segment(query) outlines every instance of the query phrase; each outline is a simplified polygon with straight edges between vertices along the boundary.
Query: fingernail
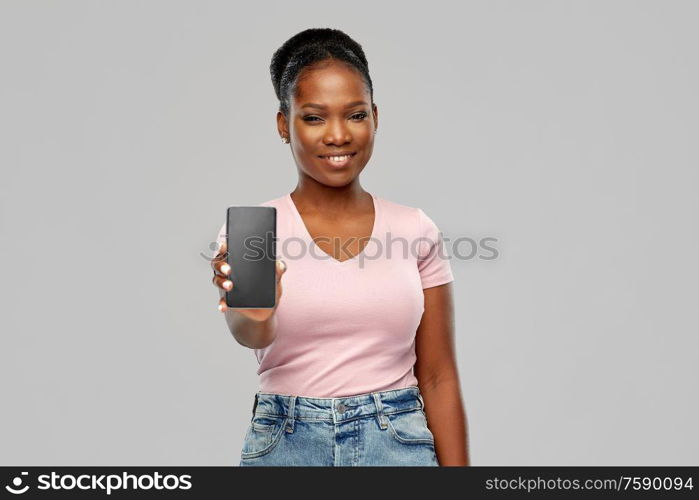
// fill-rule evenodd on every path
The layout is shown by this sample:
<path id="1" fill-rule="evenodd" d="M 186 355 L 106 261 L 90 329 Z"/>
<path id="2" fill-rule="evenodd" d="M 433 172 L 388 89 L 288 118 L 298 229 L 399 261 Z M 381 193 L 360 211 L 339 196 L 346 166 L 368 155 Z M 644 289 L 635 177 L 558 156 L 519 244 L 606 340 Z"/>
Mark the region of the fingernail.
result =
<path id="1" fill-rule="evenodd" d="M 224 288 L 227 288 L 225 289 L 230 290 L 232 287 L 232 282 L 228 280 L 225 280 L 223 284 Z"/>
<path id="2" fill-rule="evenodd" d="M 280 259 L 279 264 L 282 271 L 286 270 L 286 265 L 284 261 Z"/>
<path id="3" fill-rule="evenodd" d="M 230 271 L 230 266 L 226 263 L 221 266 L 221 270 L 224 274 L 228 274 Z"/>
<path id="4" fill-rule="evenodd" d="M 219 303 L 217 307 L 219 311 L 223 312 L 221 311 L 223 311 L 223 307 L 222 304 Z"/>

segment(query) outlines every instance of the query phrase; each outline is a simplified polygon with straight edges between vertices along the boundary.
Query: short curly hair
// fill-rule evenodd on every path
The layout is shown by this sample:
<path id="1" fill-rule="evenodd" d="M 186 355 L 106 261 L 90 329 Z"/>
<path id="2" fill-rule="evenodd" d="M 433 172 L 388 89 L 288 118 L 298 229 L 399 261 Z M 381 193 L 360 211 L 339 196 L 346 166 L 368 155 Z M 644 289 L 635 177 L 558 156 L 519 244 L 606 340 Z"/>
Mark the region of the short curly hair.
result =
<path id="1" fill-rule="evenodd" d="M 368 63 L 361 45 L 341 30 L 328 28 L 310 28 L 298 33 L 286 41 L 273 55 L 270 66 L 270 74 L 276 95 L 279 100 L 279 110 L 288 118 L 291 96 L 295 94 L 297 87 L 297 79 L 302 70 L 319 62 L 329 59 L 335 59 L 343 61 L 356 69 L 364 80 L 373 104 L 373 87 L 369 72 Z"/>

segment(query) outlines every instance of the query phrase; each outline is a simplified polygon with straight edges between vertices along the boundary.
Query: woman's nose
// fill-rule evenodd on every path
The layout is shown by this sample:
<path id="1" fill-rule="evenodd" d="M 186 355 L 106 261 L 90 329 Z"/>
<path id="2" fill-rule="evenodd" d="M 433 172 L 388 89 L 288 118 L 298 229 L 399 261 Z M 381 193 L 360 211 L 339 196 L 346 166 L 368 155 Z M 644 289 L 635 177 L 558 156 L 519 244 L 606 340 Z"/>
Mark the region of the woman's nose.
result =
<path id="1" fill-rule="evenodd" d="M 346 125 L 341 121 L 332 120 L 328 124 L 324 138 L 324 142 L 327 144 L 341 145 L 351 141 L 351 135 Z"/>

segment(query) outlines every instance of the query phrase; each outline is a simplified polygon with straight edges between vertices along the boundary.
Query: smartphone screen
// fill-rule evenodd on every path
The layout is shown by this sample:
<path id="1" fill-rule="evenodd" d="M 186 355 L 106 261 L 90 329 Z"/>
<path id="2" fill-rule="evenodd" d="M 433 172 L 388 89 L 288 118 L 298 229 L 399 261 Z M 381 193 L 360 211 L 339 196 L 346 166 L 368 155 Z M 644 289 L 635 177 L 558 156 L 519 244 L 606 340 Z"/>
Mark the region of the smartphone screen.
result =
<path id="1" fill-rule="evenodd" d="M 231 268 L 230 276 L 233 283 L 233 289 L 225 294 L 227 306 L 233 308 L 271 308 L 275 307 L 276 291 L 276 208 L 263 206 L 232 206 L 227 209 L 226 239 L 228 251 L 227 262 Z"/>

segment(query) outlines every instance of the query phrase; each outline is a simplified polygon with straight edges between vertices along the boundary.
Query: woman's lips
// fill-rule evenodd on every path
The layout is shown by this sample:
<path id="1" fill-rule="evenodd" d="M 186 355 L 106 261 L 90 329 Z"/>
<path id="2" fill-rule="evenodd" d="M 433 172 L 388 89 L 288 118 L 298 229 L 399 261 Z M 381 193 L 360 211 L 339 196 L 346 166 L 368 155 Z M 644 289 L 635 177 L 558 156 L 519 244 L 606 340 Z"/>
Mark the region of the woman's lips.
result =
<path id="1" fill-rule="evenodd" d="M 351 160 L 356 156 L 356 152 L 349 155 L 342 156 L 342 160 L 333 159 L 330 157 L 318 157 L 322 162 L 331 168 L 341 168 L 345 167 L 350 164 Z"/>

